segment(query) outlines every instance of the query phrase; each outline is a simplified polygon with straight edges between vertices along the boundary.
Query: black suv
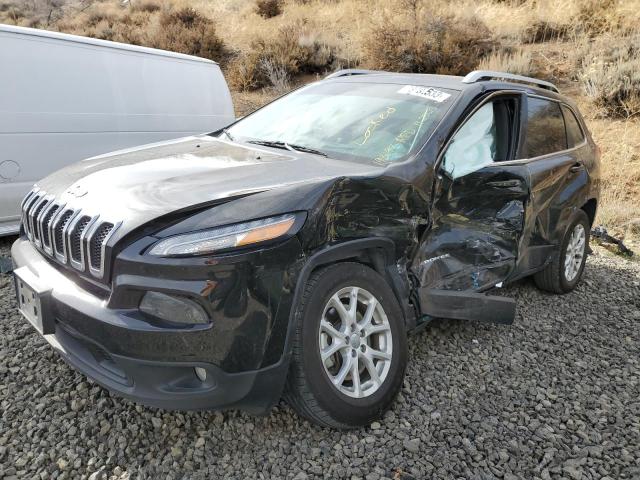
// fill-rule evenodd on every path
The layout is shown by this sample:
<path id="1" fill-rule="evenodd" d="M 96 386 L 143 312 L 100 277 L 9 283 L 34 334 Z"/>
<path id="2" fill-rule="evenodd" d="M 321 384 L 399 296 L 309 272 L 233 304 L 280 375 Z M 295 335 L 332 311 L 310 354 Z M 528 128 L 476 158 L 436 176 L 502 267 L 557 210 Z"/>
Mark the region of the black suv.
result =
<path id="1" fill-rule="evenodd" d="M 367 424 L 388 408 L 402 384 L 407 358 L 406 333 L 437 317 L 512 323 L 515 313 L 514 300 L 485 292 L 531 274 L 540 288 L 557 294 L 571 291 L 582 276 L 599 193 L 599 152 L 574 104 L 549 83 L 504 73 L 480 71 L 461 77 L 346 70 L 292 92 L 218 132 L 112 153 L 80 162 L 43 179 L 24 200 L 21 236 L 12 247 L 19 310 L 70 364 L 110 390 L 145 404 L 174 409 L 243 408 L 256 413 L 268 411 L 283 395 L 298 412 L 321 425 L 344 428 Z"/>

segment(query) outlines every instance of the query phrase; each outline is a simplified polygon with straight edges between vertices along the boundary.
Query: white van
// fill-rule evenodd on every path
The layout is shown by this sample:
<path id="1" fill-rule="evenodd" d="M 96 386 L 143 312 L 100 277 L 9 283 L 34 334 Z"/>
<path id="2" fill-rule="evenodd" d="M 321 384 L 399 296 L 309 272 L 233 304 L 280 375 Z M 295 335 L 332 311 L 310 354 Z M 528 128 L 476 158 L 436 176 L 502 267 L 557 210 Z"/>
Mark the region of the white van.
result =
<path id="1" fill-rule="evenodd" d="M 228 87 L 218 65 L 206 59 L 154 49 L 28 28 L 0 25 L 0 160 L 0 235 L 16 233 L 19 227 L 19 203 L 36 181 L 68 164 L 96 155 L 123 148 L 221 129 L 234 120 L 233 106 Z"/>

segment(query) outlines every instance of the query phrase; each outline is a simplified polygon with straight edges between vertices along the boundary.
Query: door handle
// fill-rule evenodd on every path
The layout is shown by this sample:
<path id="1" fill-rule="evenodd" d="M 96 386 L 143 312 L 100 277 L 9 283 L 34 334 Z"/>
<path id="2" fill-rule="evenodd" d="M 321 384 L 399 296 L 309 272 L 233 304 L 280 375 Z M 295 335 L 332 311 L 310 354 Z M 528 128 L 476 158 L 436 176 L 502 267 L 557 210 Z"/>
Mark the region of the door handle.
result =
<path id="1" fill-rule="evenodd" d="M 572 173 L 577 173 L 581 171 L 583 166 L 581 162 L 577 162 L 568 170 Z"/>
<path id="2" fill-rule="evenodd" d="M 516 179 L 500 181 L 495 181 L 487 182 L 486 185 L 493 188 L 517 188 L 521 186 L 521 181 Z"/>

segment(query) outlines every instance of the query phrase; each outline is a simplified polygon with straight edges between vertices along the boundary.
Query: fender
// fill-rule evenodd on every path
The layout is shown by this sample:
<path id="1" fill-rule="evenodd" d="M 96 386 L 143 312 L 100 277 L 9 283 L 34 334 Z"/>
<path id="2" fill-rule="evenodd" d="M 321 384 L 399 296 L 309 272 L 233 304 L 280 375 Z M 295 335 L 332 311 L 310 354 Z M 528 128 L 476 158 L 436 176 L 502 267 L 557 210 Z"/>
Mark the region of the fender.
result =
<path id="1" fill-rule="evenodd" d="M 415 315 L 411 311 L 408 300 L 410 287 L 407 279 L 403 278 L 398 267 L 395 262 L 395 244 L 391 239 L 382 237 L 372 237 L 348 241 L 321 249 L 314 253 L 307 261 L 301 271 L 297 281 L 290 313 L 285 343 L 284 355 L 289 359 L 292 349 L 292 340 L 297 321 L 296 317 L 297 309 L 303 293 L 305 285 L 314 270 L 322 266 L 350 259 L 362 258 L 363 255 L 367 255 L 371 261 L 373 268 L 387 280 L 399 303 L 404 315 L 403 319 L 408 329 L 415 325 Z"/>

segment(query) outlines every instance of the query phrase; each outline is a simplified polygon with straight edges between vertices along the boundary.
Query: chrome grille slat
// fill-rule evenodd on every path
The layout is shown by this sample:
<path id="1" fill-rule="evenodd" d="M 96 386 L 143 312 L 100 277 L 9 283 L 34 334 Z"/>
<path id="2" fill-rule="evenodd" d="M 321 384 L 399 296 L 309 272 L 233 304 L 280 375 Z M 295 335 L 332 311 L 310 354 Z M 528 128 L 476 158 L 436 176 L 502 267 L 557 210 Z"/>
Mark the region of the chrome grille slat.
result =
<path id="1" fill-rule="evenodd" d="M 78 212 L 70 209 L 65 209 L 63 213 L 56 219 L 53 225 L 53 229 L 54 233 L 53 237 L 55 258 L 66 264 L 68 260 L 68 251 L 66 241 L 65 243 L 66 229 L 70 222 Z"/>
<path id="2" fill-rule="evenodd" d="M 103 277 L 105 264 L 106 248 L 106 244 L 120 226 L 120 223 L 114 224 L 109 222 L 105 222 L 100 224 L 96 223 L 96 228 L 93 229 L 88 239 L 87 245 L 88 249 L 88 259 L 89 269 L 92 275 L 99 278 Z"/>
<path id="3" fill-rule="evenodd" d="M 53 216 L 56 212 L 59 207 L 55 203 L 53 199 L 52 199 L 43 210 L 38 222 L 40 235 L 40 239 L 42 246 L 47 253 L 51 253 L 50 237 L 49 230 L 49 224 Z"/>
<path id="4" fill-rule="evenodd" d="M 72 266 L 78 270 L 83 271 L 85 270 L 85 258 L 83 246 L 83 241 L 86 230 L 90 225 L 92 218 L 87 215 L 77 215 L 68 227 L 66 235 L 69 261 Z"/>
<path id="5" fill-rule="evenodd" d="M 24 212 L 24 223 L 25 230 L 29 239 L 33 241 L 33 224 L 31 214 L 35 206 L 39 203 L 41 196 L 36 194 L 32 198 L 29 202 L 26 202 L 26 206 Z"/>
<path id="6" fill-rule="evenodd" d="M 43 236 L 42 225 L 43 220 L 50 206 L 54 202 L 52 197 L 45 196 L 45 200 L 43 201 L 42 206 L 37 209 L 35 214 L 36 216 L 34 222 L 36 229 L 37 235 L 37 239 L 40 243 L 42 245 Z"/>
<path id="7" fill-rule="evenodd" d="M 100 219 L 98 215 L 91 215 L 77 208 L 57 201 L 55 197 L 50 195 L 36 187 L 25 197 L 21 204 L 23 228 L 30 242 L 37 248 L 47 255 L 54 258 L 59 262 L 82 272 L 89 271 L 91 275 L 99 279 L 103 278 L 105 267 L 105 253 L 107 244 L 122 222 L 110 222 Z"/>
<path id="8" fill-rule="evenodd" d="M 55 209 L 50 216 L 48 220 L 45 219 L 45 223 L 47 231 L 49 245 L 48 248 L 45 244 L 45 252 L 52 256 L 55 256 L 55 230 L 54 228 L 58 219 L 65 211 L 65 204 L 57 203 L 54 205 Z"/>
<path id="9" fill-rule="evenodd" d="M 39 248 L 40 244 L 40 238 L 38 224 L 38 218 L 41 212 L 44 208 L 47 202 L 47 198 L 43 195 L 36 201 L 29 214 L 29 219 L 30 229 L 32 234 L 33 240 L 32 240 Z"/>
<path id="10" fill-rule="evenodd" d="M 38 189 L 33 189 L 27 194 L 21 202 L 20 209 L 21 207 L 21 211 L 25 209 L 24 208 L 26 204 L 32 197 L 32 196 L 36 194 L 37 190 Z"/>

